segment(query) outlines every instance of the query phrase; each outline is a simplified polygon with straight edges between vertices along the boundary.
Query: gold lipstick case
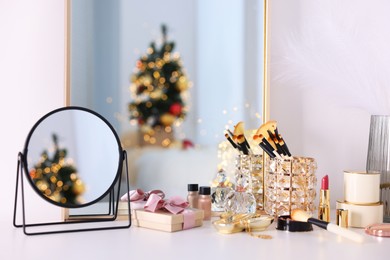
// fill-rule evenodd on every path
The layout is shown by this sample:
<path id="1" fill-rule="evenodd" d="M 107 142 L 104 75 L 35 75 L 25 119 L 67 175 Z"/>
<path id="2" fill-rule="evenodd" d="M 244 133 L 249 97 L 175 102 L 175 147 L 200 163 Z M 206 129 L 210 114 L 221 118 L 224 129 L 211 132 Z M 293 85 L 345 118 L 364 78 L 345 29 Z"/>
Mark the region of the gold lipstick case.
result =
<path id="1" fill-rule="evenodd" d="M 329 190 L 322 190 L 321 188 L 320 193 L 320 197 L 318 211 L 318 219 L 328 222 L 330 222 L 330 194 Z"/>

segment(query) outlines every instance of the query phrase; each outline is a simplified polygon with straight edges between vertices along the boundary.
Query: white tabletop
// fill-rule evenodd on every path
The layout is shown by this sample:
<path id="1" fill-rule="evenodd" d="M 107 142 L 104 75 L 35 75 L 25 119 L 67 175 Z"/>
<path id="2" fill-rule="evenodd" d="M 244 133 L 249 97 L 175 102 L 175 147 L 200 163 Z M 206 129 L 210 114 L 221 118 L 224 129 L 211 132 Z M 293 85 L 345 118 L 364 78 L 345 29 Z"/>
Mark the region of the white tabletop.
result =
<path id="1" fill-rule="evenodd" d="M 23 235 L 23 230 L 12 227 L 12 223 L 2 221 L 0 232 L 1 242 L 0 259 L 111 259 L 149 259 L 153 258 L 166 259 L 211 259 L 333 259 L 368 259 L 388 259 L 390 254 L 390 238 L 382 238 L 365 235 L 363 229 L 351 229 L 364 234 L 365 240 L 363 244 L 358 244 L 340 237 L 322 229 L 316 228 L 310 232 L 295 233 L 275 230 L 275 222 L 262 234 L 272 235 L 272 239 L 265 239 L 255 238 L 244 232 L 232 234 L 221 234 L 216 231 L 209 221 L 205 221 L 202 227 L 171 233 L 146 229 L 133 226 L 128 229 L 111 230 L 32 236 Z"/>

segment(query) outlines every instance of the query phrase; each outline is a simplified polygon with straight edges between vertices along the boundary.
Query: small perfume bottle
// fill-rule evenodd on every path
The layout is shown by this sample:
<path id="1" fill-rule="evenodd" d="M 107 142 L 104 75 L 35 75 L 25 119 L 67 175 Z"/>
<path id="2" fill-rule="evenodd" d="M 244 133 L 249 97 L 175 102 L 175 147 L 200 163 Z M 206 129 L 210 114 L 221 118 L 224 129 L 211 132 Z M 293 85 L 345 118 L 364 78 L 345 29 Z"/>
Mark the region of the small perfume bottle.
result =
<path id="1" fill-rule="evenodd" d="M 211 188 L 208 186 L 201 186 L 199 189 L 199 193 L 198 208 L 203 210 L 204 212 L 204 220 L 210 220 L 211 218 L 211 195 L 210 197 L 211 192 Z"/>
<path id="2" fill-rule="evenodd" d="M 247 167 L 243 167 L 244 164 L 248 162 L 249 157 L 245 155 L 243 158 L 239 156 L 238 161 L 237 159 L 235 178 L 236 186 L 235 190 L 228 193 L 225 204 L 225 212 L 228 212 L 236 214 L 240 214 L 255 213 L 257 204 L 256 200 L 254 196 L 250 191 L 251 183 L 251 175 L 249 170 L 247 170 Z"/>
<path id="3" fill-rule="evenodd" d="M 255 213 L 256 211 L 256 200 L 253 194 L 249 192 L 245 191 L 245 190 L 238 186 L 237 189 L 232 191 L 227 194 L 227 197 L 225 201 L 224 208 L 225 212 L 228 212 L 236 214 L 240 214 Z"/>
<path id="4" fill-rule="evenodd" d="M 189 207 L 192 208 L 198 208 L 198 199 L 199 195 L 198 188 L 198 184 L 188 184 L 188 191 L 187 200 L 189 203 Z"/>
<path id="5" fill-rule="evenodd" d="M 214 185 L 211 189 L 212 211 L 215 212 L 224 212 L 225 210 L 224 206 L 227 196 L 227 194 L 233 190 L 232 188 L 232 184 L 228 179 L 224 170 L 220 169 L 217 174 L 216 178 L 213 180 Z"/>

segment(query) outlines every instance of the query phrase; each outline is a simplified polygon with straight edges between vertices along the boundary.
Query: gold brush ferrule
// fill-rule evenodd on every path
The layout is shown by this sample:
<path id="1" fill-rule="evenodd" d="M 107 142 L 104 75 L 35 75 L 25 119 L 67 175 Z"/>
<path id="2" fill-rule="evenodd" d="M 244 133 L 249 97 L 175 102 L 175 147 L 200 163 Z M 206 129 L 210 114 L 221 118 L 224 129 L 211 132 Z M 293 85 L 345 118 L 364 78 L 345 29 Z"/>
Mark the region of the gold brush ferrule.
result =
<path id="1" fill-rule="evenodd" d="M 318 219 L 328 222 L 330 222 L 330 194 L 329 190 L 325 190 L 321 189 L 320 192 L 320 197 L 318 211 Z"/>

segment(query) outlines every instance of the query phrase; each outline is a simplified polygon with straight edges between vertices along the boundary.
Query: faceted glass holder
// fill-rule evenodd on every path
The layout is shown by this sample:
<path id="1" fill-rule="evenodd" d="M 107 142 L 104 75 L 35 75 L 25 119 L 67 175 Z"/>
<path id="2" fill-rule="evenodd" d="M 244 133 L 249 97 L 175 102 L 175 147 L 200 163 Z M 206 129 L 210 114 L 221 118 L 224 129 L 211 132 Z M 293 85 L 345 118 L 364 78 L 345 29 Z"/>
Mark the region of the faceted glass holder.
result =
<path id="1" fill-rule="evenodd" d="M 317 167 L 316 161 L 312 158 L 304 157 L 294 157 L 287 159 L 267 158 L 264 176 L 264 188 L 265 192 L 264 197 L 264 209 L 266 213 L 275 216 L 290 215 L 292 210 L 298 208 L 312 215 L 315 210 L 315 206 L 314 202 L 316 195 L 316 188 L 317 180 L 315 174 Z"/>
<path id="2" fill-rule="evenodd" d="M 390 115 L 372 115 L 370 121 L 370 128 L 368 149 L 367 158 L 367 162 L 366 169 L 368 173 L 380 173 L 380 199 L 382 202 L 384 207 L 383 214 L 384 214 L 383 219 L 384 222 L 390 222 Z"/>
<path id="3" fill-rule="evenodd" d="M 227 198 L 228 194 L 232 191 L 233 191 L 232 184 L 228 179 L 224 171 L 220 170 L 217 174 L 216 179 L 212 182 L 216 183 L 211 189 L 212 211 L 217 212 L 221 212 L 225 211 L 225 205 Z"/>
<path id="4" fill-rule="evenodd" d="M 251 154 L 249 155 L 238 155 L 236 158 L 236 169 L 235 176 L 236 186 L 243 189 L 247 192 L 252 193 L 256 201 L 256 210 L 263 210 L 263 156 L 259 154 Z"/>

